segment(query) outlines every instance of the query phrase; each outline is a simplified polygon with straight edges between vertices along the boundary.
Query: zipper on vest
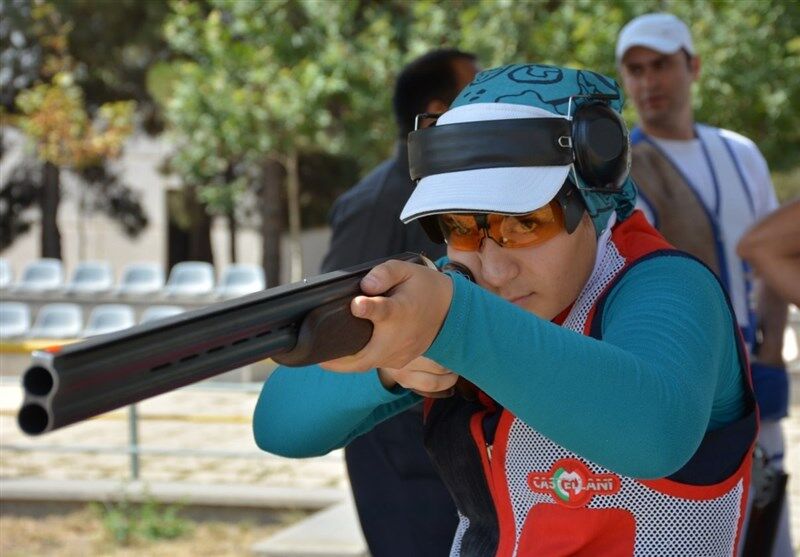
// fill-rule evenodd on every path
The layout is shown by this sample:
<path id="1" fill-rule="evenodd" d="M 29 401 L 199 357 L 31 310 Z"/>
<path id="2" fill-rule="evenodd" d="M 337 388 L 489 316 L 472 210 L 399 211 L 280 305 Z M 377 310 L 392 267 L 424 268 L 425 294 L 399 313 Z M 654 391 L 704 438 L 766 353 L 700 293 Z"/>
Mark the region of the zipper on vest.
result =
<path id="1" fill-rule="evenodd" d="M 488 440 L 484 428 L 484 420 L 491 414 L 498 411 L 497 404 L 489 397 L 480 391 L 479 397 L 485 408 L 473 416 L 472 433 L 477 447 L 483 446 L 486 456 L 486 460 L 483 464 L 485 478 L 496 510 L 498 508 L 494 482 L 494 473 L 492 465 L 493 449 L 493 443 Z"/>

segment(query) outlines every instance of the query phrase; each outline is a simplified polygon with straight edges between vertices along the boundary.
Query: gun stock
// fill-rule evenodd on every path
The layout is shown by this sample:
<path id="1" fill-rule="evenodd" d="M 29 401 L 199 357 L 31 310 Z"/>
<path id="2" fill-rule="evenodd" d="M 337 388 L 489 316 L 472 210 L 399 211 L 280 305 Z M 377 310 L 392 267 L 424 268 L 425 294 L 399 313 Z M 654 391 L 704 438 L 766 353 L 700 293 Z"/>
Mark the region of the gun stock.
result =
<path id="1" fill-rule="evenodd" d="M 325 274 L 293 284 L 273 288 L 147 324 L 90 339 L 81 343 L 34 352 L 31 365 L 23 376 L 24 399 L 18 415 L 18 426 L 28 435 L 39 435 L 148 398 L 182 387 L 269 357 L 282 364 L 293 366 L 307 365 L 355 353 L 369 341 L 372 333 L 372 322 L 351 316 L 350 301 L 361 292 L 358 282 L 372 267 L 391 258 L 423 264 L 423 258 L 414 253 L 405 253 L 342 270 Z"/>

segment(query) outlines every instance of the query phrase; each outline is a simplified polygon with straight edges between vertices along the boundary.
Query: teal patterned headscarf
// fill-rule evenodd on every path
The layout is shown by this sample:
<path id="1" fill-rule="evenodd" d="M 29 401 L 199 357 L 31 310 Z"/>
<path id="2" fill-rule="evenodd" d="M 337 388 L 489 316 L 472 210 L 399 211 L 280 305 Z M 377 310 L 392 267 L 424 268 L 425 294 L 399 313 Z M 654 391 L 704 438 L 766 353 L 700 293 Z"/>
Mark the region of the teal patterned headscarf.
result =
<path id="1" fill-rule="evenodd" d="M 464 88 L 452 104 L 451 108 L 474 103 L 505 103 L 527 105 L 541 108 L 558 115 L 568 115 L 570 97 L 576 95 L 603 94 L 615 97 L 609 104 L 615 111 L 621 112 L 624 101 L 622 90 L 612 78 L 591 71 L 537 64 L 514 64 L 486 70 L 479 73 L 471 83 Z M 636 188 L 629 175 L 620 191 L 610 195 L 586 190 L 582 177 L 578 173 L 579 187 L 598 235 L 606 228 L 610 215 L 615 211 L 619 220 L 625 220 L 635 208 Z M 587 99 L 578 98 L 573 101 L 572 111 Z"/>

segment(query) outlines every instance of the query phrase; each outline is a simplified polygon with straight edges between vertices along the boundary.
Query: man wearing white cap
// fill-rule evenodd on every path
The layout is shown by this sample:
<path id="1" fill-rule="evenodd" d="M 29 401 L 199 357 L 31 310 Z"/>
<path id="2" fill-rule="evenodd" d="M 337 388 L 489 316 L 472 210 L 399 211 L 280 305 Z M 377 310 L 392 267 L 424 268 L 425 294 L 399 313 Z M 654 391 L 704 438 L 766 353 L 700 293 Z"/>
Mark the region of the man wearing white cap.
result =
<path id="1" fill-rule="evenodd" d="M 699 261 L 671 247 L 634 207 L 636 192 L 629 175 L 628 133 L 619 115 L 623 95 L 614 80 L 590 71 L 522 63 L 483 71 L 465 88 L 435 125 L 409 135 L 410 174 L 418 183 L 400 218 L 405 222 L 419 220 L 432 240 L 446 242 L 448 256 L 439 262 L 446 272 L 392 260 L 369 271 L 350 307 L 354 316 L 373 321 L 372 340 L 355 355 L 299 369 L 278 368 L 262 389 L 253 420 L 255 441 L 265 451 L 295 457 L 323 454 L 343 445 L 423 398 L 425 402 L 425 445 L 459 509 L 460 522 L 451 549 L 451 556 L 734 555 L 742 526 L 756 426 L 755 403 L 734 315 L 716 276 Z"/>
<path id="2" fill-rule="evenodd" d="M 772 524 L 756 528 L 762 532 L 776 528 L 778 516 L 764 520 L 765 515 L 782 515 L 773 555 L 791 555 L 787 504 L 781 502 L 781 486 L 787 481 L 783 473 L 783 440 L 780 421 L 788 412 L 788 379 L 781 354 L 787 307 L 772 291 L 755 283 L 752 270 L 736 251 L 737 244 L 745 232 L 778 205 L 765 160 L 753 142 L 740 134 L 694 122 L 691 86 L 699 77 L 700 63 L 687 25 L 672 14 L 654 13 L 636 18 L 623 27 L 617 41 L 616 58 L 625 88 L 639 115 L 640 125 L 632 131 L 632 175 L 639 189 L 639 204 L 650 220 L 671 244 L 698 257 L 716 273 L 729 293 L 742 331 L 753 359 L 752 375 L 760 412 L 759 446 L 765 451 L 766 463 L 770 469 L 774 509 L 768 510 L 764 501 L 758 501 L 753 528 L 762 521 Z M 758 539 L 758 555 L 764 555 L 765 541 L 754 534 L 747 539 L 751 546 Z"/>

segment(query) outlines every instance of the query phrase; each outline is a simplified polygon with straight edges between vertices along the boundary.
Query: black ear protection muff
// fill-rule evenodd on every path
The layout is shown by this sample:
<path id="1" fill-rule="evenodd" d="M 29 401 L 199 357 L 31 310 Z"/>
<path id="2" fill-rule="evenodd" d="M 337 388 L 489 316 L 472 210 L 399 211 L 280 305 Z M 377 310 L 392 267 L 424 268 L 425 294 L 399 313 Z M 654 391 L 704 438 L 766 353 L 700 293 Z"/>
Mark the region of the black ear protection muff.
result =
<path id="1" fill-rule="evenodd" d="M 628 132 L 624 122 L 619 114 L 605 102 L 598 100 L 591 100 L 578 107 L 572 120 L 572 146 L 574 153 L 576 170 L 589 190 L 604 193 L 611 192 L 620 189 L 628 175 L 630 167 L 630 144 Z"/>

